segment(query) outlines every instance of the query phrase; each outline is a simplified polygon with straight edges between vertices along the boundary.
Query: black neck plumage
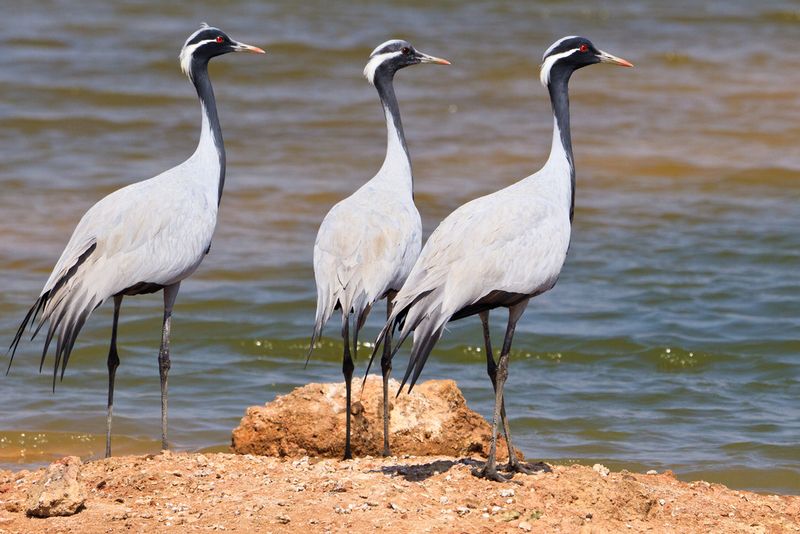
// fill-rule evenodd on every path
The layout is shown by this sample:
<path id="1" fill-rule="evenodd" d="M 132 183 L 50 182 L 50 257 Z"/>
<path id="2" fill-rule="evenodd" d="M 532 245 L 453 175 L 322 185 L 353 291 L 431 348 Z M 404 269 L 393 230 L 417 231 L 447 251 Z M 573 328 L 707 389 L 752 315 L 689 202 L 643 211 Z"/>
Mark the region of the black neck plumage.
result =
<path id="1" fill-rule="evenodd" d="M 387 110 L 391 117 L 396 132 L 407 159 L 410 161 L 409 154 L 405 138 L 398 104 L 393 87 L 393 72 L 380 68 L 375 72 L 374 83 L 383 107 Z"/>
<path id="2" fill-rule="evenodd" d="M 575 188 L 576 184 L 575 175 L 575 170 L 571 140 L 568 84 L 571 72 L 564 69 L 558 69 L 551 72 L 548 86 L 554 117 L 559 130 L 561 143 L 569 164 L 571 188 L 570 221 L 573 221 L 574 210 Z"/>
<path id="3" fill-rule="evenodd" d="M 226 166 L 226 157 L 222 133 L 217 110 L 214 93 L 210 80 L 208 72 L 208 60 L 202 61 L 193 60 L 191 66 L 191 79 L 195 87 L 200 100 L 210 128 L 218 155 L 220 168 L 219 175 L 218 198 L 218 204 L 221 199 L 225 180 Z"/>

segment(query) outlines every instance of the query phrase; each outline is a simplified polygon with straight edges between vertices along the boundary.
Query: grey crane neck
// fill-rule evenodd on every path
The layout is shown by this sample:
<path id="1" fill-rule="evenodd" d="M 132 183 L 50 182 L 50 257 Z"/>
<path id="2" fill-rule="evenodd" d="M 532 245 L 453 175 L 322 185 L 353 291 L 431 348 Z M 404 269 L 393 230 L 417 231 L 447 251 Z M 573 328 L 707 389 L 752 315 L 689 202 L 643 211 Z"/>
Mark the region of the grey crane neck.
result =
<path id="1" fill-rule="evenodd" d="M 400 115 L 399 107 L 393 86 L 393 79 L 394 73 L 379 68 L 375 75 L 374 83 L 383 107 L 389 112 L 402 147 L 408 160 L 410 166 L 410 158 Z"/>
<path id="2" fill-rule="evenodd" d="M 551 73 L 551 77 L 548 87 L 553 112 L 560 135 L 562 146 L 569 164 L 570 170 L 571 195 L 570 212 L 570 222 L 572 222 L 574 213 L 575 189 L 576 185 L 575 170 L 571 140 L 568 85 L 571 72 L 566 72 L 560 70 Z"/>
<path id="3" fill-rule="evenodd" d="M 207 117 L 209 126 L 213 135 L 214 142 L 218 155 L 220 167 L 218 194 L 218 205 L 220 203 L 224 186 L 226 169 L 226 157 L 223 139 L 213 90 L 208 73 L 208 61 L 201 62 L 193 61 L 191 71 L 191 79 L 195 87 L 203 109 Z"/>

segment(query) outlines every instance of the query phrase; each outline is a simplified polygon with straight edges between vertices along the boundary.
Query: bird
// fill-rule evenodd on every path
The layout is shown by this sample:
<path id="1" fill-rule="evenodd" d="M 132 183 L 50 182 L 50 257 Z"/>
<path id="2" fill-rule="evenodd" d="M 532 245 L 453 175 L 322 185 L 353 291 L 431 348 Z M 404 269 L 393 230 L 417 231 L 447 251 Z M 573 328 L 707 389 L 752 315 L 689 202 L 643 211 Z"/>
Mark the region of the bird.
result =
<path id="1" fill-rule="evenodd" d="M 152 178 L 131 184 L 111 193 L 96 203 L 83 215 L 39 295 L 21 323 L 9 348 L 10 356 L 7 374 L 26 328 L 30 325 L 33 340 L 45 323 L 49 323 L 41 358 L 40 373 L 44 364 L 52 339 L 57 336 L 53 376 L 53 391 L 60 366 L 62 380 L 77 337 L 90 314 L 108 298 L 113 298 L 114 308 L 110 345 L 107 361 L 108 383 L 106 457 L 111 456 L 111 430 L 115 373 L 120 362 L 117 347 L 117 327 L 123 297 L 153 293 L 163 290 L 164 312 L 158 362 L 161 387 L 162 449 L 167 449 L 167 380 L 170 367 L 170 330 L 173 307 L 182 281 L 196 270 L 210 249 L 225 179 L 226 161 L 222 135 L 214 94 L 208 72 L 208 62 L 214 57 L 233 52 L 266 53 L 260 48 L 235 41 L 221 30 L 204 23 L 185 42 L 179 54 L 180 66 L 195 87 L 201 106 L 202 119 L 200 138 L 195 152 L 184 162 Z"/>
<path id="2" fill-rule="evenodd" d="M 417 51 L 407 40 L 391 39 L 372 50 L 363 75 L 377 90 L 386 121 L 387 145 L 385 159 L 377 174 L 351 195 L 334 205 L 324 218 L 318 231 L 313 250 L 313 261 L 317 295 L 315 319 L 307 363 L 325 325 L 337 308 L 342 312 L 341 334 L 343 341 L 343 372 L 346 388 L 346 429 L 344 459 L 351 459 L 351 385 L 354 365 L 349 343 L 351 315 L 353 319 L 352 331 L 353 353 L 357 351 L 358 335 L 374 303 L 386 296 L 388 318 L 394 293 L 401 287 L 420 251 L 422 231 L 420 215 L 414 203 L 412 169 L 393 83 L 395 73 L 405 67 L 427 63 L 449 65 L 449 61 Z M 382 367 L 384 398 L 384 455 L 389 455 L 388 434 L 388 380 L 391 369 L 387 355 Z"/>
<path id="3" fill-rule="evenodd" d="M 558 279 L 568 251 L 574 210 L 575 172 L 570 131 L 568 83 L 573 72 L 588 65 L 603 63 L 632 67 L 630 62 L 597 49 L 587 38 L 568 36 L 554 42 L 544 53 L 539 79 L 549 93 L 554 119 L 551 151 L 545 165 L 537 172 L 505 188 L 463 204 L 443 220 L 430 236 L 405 283 L 396 296 L 392 312 L 376 341 L 370 360 L 370 365 L 381 344 L 386 348 L 396 327 L 400 327 L 397 343 L 390 353 L 390 359 L 413 330 L 414 334 L 410 358 L 398 395 L 408 382 L 410 393 L 447 322 L 478 314 L 483 326 L 488 372 L 495 391 L 492 436 L 488 458 L 482 469 L 474 469 L 473 475 L 500 482 L 508 480 L 497 472 L 496 462 L 497 420 L 502 419 L 509 452 L 508 472 L 530 473 L 531 468 L 521 463 L 514 452 L 504 407 L 503 389 L 508 372 L 508 360 L 516 325 L 531 299 L 553 288 Z M 499 360 L 495 361 L 489 333 L 489 312 L 498 307 L 508 308 L 508 322 Z"/>

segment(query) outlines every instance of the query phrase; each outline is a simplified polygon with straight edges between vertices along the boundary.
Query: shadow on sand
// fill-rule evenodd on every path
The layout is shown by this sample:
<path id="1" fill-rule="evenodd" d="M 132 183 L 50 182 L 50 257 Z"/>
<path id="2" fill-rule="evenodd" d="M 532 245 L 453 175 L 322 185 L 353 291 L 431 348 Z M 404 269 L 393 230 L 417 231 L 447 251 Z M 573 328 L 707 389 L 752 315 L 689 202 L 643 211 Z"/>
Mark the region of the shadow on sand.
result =
<path id="1" fill-rule="evenodd" d="M 382 467 L 380 470 L 374 470 L 371 472 L 380 472 L 394 476 L 401 476 L 406 480 L 412 482 L 417 482 L 425 480 L 435 475 L 447 472 L 454 466 L 458 464 L 466 465 L 475 469 L 479 469 L 483 467 L 485 462 L 476 460 L 471 458 L 464 458 L 456 460 L 438 460 L 423 464 L 391 465 Z M 534 472 L 550 473 L 552 470 L 549 465 L 543 462 L 538 462 L 534 463 L 526 463 L 522 464 Z M 506 464 L 502 464 L 497 468 L 502 471 Z"/>

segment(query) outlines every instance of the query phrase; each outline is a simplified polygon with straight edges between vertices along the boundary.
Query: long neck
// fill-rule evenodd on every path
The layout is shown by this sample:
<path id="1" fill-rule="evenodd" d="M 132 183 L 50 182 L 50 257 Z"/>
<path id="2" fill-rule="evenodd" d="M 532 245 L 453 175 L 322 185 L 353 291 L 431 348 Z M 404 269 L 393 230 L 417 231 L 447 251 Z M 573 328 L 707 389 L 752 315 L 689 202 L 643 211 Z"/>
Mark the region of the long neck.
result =
<path id="1" fill-rule="evenodd" d="M 569 169 L 570 183 L 570 202 L 569 215 L 572 222 L 574 211 L 575 185 L 575 171 L 572 148 L 570 128 L 569 100 L 568 89 L 569 73 L 553 72 L 548 86 L 554 118 L 554 128 L 551 152 L 547 165 L 562 165 L 565 158 Z"/>
<path id="2" fill-rule="evenodd" d="M 206 154 L 215 153 L 219 163 L 218 192 L 218 205 L 221 198 L 224 186 L 226 167 L 226 157 L 221 129 L 218 116 L 214 93 L 208 73 L 207 62 L 201 63 L 192 63 L 191 78 L 201 102 L 202 120 L 201 135 L 195 154 Z"/>
<path id="3" fill-rule="evenodd" d="M 385 115 L 387 128 L 387 144 L 386 157 L 378 175 L 385 176 L 408 183 L 413 188 L 411 169 L 411 165 L 398 105 L 393 86 L 393 74 L 378 71 L 375 77 L 375 86 L 378 92 Z"/>

